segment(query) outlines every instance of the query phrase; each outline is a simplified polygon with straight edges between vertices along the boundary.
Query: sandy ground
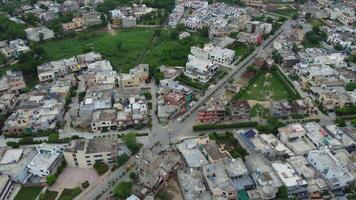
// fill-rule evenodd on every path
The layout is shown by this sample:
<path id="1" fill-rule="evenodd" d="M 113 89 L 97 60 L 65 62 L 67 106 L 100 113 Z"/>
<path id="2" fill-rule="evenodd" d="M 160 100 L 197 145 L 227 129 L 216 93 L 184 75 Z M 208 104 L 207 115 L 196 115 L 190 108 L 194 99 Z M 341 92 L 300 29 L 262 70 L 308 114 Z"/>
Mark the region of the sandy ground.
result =
<path id="1" fill-rule="evenodd" d="M 61 191 L 65 188 L 74 188 L 80 185 L 87 180 L 90 184 L 94 183 L 95 182 L 99 179 L 99 176 L 94 169 L 83 169 L 71 167 L 66 167 L 59 177 L 57 179 L 54 185 L 49 188 L 50 190 L 55 191 Z"/>

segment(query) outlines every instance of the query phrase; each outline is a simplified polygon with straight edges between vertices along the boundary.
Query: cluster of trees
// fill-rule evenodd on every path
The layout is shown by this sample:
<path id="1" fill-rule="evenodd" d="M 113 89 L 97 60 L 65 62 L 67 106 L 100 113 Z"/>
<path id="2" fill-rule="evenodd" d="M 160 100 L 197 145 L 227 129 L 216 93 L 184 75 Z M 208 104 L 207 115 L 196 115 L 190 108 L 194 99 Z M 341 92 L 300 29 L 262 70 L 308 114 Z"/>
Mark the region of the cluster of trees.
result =
<path id="1" fill-rule="evenodd" d="M 24 39 L 26 36 L 24 30 L 24 25 L 20 24 L 18 24 L 10 20 L 4 15 L 0 15 L 0 41 L 5 40 L 11 40 L 20 38 Z"/>
<path id="2" fill-rule="evenodd" d="M 313 44 L 317 45 L 318 44 L 322 41 L 326 40 L 327 36 L 325 32 L 321 31 L 319 27 L 318 26 L 314 26 L 316 27 L 313 27 L 312 31 L 307 32 L 305 36 L 307 41 L 308 41 Z"/>
<path id="3" fill-rule="evenodd" d="M 348 91 L 352 91 L 356 89 L 356 83 L 347 83 L 345 87 L 346 90 Z"/>
<path id="4" fill-rule="evenodd" d="M 140 149 L 143 145 L 141 143 L 137 142 L 137 139 L 135 133 L 131 132 L 131 133 L 126 134 L 121 137 L 122 140 L 126 145 L 130 151 L 134 154 L 138 153 Z"/>
<path id="5" fill-rule="evenodd" d="M 336 109 L 336 114 L 340 116 L 347 115 L 355 115 L 356 113 L 356 104 L 352 104 L 350 105 L 346 105 L 343 107 Z"/>
<path id="6" fill-rule="evenodd" d="M 46 177 L 46 181 L 49 186 L 52 186 L 56 181 L 59 176 L 63 171 L 64 169 L 67 165 L 66 161 L 64 159 L 61 164 L 57 169 L 56 173 L 54 174 L 52 174 Z"/>
<path id="7" fill-rule="evenodd" d="M 108 171 L 109 169 L 108 165 L 102 162 L 95 162 L 95 165 L 94 163 L 93 167 L 96 171 L 98 174 L 99 175 L 101 175 Z"/>
<path id="8" fill-rule="evenodd" d="M 114 195 L 120 199 L 125 199 L 131 195 L 133 186 L 133 182 L 131 181 L 122 181 L 124 182 L 120 182 L 115 188 L 114 191 Z"/>
<path id="9" fill-rule="evenodd" d="M 164 22 L 167 17 L 167 12 L 164 11 L 164 9 L 158 9 L 157 11 L 153 11 L 144 15 L 140 16 L 138 23 L 143 24 L 156 25 L 164 23 Z M 159 21 L 155 22 L 156 19 L 159 19 Z"/>

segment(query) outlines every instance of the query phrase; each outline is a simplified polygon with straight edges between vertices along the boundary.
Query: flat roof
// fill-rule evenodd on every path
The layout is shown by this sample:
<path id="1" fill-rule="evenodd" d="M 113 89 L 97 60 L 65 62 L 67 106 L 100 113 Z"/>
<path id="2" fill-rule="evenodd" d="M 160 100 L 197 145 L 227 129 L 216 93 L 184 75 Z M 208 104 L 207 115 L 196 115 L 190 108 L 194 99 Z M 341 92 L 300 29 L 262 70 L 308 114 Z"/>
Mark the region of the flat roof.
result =
<path id="1" fill-rule="evenodd" d="M 209 164 L 209 163 L 198 147 L 196 142 L 195 139 L 188 139 L 186 140 L 185 140 L 181 143 L 177 144 L 177 147 L 183 156 L 186 162 L 189 167 L 199 167 L 204 165 Z"/>
<path id="2" fill-rule="evenodd" d="M 281 180 L 287 187 L 291 187 L 301 185 L 307 185 L 307 182 L 298 175 L 297 175 L 295 171 L 290 164 L 286 163 L 282 163 L 281 161 L 276 161 L 271 163 L 273 168 L 276 172 L 278 176 Z"/>
<path id="3" fill-rule="evenodd" d="M 1 159 L 0 164 L 6 164 L 15 163 L 19 161 L 22 155 L 24 150 L 22 149 L 10 149 L 6 150 Z"/>

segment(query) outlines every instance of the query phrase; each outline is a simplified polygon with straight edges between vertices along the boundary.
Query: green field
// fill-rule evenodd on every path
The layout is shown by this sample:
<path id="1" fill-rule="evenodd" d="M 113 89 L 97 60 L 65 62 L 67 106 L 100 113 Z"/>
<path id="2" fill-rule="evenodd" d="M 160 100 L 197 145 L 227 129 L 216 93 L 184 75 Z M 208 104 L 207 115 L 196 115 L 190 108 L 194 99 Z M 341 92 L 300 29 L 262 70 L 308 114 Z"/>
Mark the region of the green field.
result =
<path id="1" fill-rule="evenodd" d="M 187 57 L 190 52 L 190 47 L 197 45 L 203 46 L 202 45 L 208 42 L 208 38 L 204 38 L 197 34 L 193 34 L 189 37 L 182 40 L 172 38 L 170 35 L 172 30 L 165 30 L 161 32 L 161 36 L 155 39 L 146 54 L 142 62 L 148 64 L 152 67 L 156 67 L 162 65 L 162 64 L 170 66 L 184 66 L 187 59 Z"/>
<path id="2" fill-rule="evenodd" d="M 242 90 L 239 94 L 238 99 L 253 100 L 261 101 L 270 100 L 278 100 L 287 99 L 291 96 L 288 91 L 283 81 L 280 80 L 275 74 L 268 71 L 264 71 L 256 75 L 257 77 L 248 85 L 246 89 Z"/>
<path id="3" fill-rule="evenodd" d="M 23 186 L 20 190 L 16 197 L 15 196 L 15 200 L 35 200 L 37 196 L 38 196 L 42 189 L 42 187 L 30 187 Z"/>
<path id="4" fill-rule="evenodd" d="M 153 37 L 153 30 L 139 29 L 131 29 L 129 30 L 125 30 L 119 31 L 113 34 L 109 33 L 82 33 L 74 38 L 63 40 L 56 40 L 45 42 L 41 45 L 44 49 L 49 60 L 56 60 L 66 58 L 83 53 L 90 50 L 96 51 L 102 54 L 107 59 L 110 61 L 114 69 L 126 72 L 133 67 L 147 45 L 148 41 Z M 121 45 L 117 44 L 121 43 Z"/>
<path id="5" fill-rule="evenodd" d="M 270 12 L 274 13 L 288 17 L 293 17 L 296 13 L 297 15 L 297 10 L 292 7 L 291 5 L 285 4 L 282 4 L 278 5 L 277 9 L 270 11 Z"/>

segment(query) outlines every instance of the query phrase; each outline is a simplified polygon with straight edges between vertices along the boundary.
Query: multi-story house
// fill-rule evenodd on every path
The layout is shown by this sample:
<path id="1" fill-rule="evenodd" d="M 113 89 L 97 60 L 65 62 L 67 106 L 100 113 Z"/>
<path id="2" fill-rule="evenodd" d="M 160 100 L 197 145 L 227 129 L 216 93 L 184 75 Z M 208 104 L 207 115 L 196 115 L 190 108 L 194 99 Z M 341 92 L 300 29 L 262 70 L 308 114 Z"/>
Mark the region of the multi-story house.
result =
<path id="1" fill-rule="evenodd" d="M 234 120 L 246 120 L 250 119 L 250 113 L 251 109 L 248 102 L 245 100 L 240 100 L 236 101 L 232 101 L 230 104 L 230 108 L 231 116 Z"/>
<path id="2" fill-rule="evenodd" d="M 113 164 L 116 160 L 118 155 L 128 151 L 126 147 L 124 147 L 120 144 L 118 142 L 115 138 L 96 138 L 92 139 L 86 139 L 74 140 L 70 143 L 68 147 L 64 149 L 63 154 L 68 166 L 72 167 L 87 168 L 92 168 L 96 162 L 101 162 L 105 163 L 109 165 Z"/>

